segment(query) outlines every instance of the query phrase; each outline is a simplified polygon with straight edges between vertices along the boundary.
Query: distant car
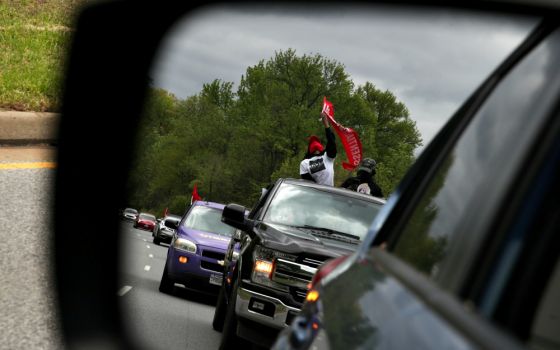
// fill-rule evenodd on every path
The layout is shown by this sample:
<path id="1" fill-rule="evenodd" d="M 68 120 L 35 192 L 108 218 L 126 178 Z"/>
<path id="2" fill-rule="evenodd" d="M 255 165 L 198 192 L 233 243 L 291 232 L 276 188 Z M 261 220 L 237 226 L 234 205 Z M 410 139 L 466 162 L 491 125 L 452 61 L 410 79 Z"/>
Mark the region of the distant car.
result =
<path id="1" fill-rule="evenodd" d="M 134 221 L 136 220 L 138 215 L 138 211 L 135 209 L 131 208 L 127 208 L 123 210 L 122 215 L 122 219 L 129 221 Z"/>
<path id="2" fill-rule="evenodd" d="M 134 223 L 134 228 L 145 229 L 143 230 L 153 231 L 154 228 L 156 224 L 156 218 L 154 215 L 146 213 L 140 213 Z"/>
<path id="3" fill-rule="evenodd" d="M 219 203 L 196 201 L 182 219 L 172 240 L 169 248 L 159 290 L 164 293 L 172 293 L 175 283 L 181 284 L 190 289 L 201 289 L 217 294 L 222 283 L 222 276 L 225 253 L 232 236 L 236 229 L 221 222 L 224 205 Z"/>
<path id="4" fill-rule="evenodd" d="M 163 218 L 159 219 L 154 228 L 152 233 L 153 239 L 153 243 L 158 244 L 161 242 L 170 243 L 173 236 L 175 232 L 175 228 L 177 227 L 181 217 L 176 215 L 168 215 Z"/>

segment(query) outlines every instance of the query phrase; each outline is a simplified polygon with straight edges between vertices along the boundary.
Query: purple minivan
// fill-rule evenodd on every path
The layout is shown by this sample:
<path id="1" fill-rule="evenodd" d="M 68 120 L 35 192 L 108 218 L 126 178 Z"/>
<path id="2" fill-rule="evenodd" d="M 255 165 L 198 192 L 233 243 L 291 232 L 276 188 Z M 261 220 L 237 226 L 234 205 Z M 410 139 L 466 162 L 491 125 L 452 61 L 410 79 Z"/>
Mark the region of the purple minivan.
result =
<path id="1" fill-rule="evenodd" d="M 181 284 L 190 289 L 201 289 L 212 292 L 217 293 L 222 283 L 222 278 L 224 258 L 228 245 L 236 229 L 221 222 L 223 204 L 203 201 L 196 201 L 183 217 L 169 246 L 167 258 L 159 288 L 159 292 L 172 293 L 175 283 Z"/>

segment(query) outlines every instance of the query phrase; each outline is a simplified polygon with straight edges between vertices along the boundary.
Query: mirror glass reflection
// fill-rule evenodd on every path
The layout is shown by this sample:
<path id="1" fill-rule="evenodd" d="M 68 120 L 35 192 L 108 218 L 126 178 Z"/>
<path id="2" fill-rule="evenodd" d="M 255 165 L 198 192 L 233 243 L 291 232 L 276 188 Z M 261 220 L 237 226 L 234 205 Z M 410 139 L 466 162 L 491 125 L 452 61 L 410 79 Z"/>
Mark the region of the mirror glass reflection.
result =
<path id="1" fill-rule="evenodd" d="M 122 222 L 122 263 L 119 295 L 126 325 L 139 348 L 218 348 L 222 334 L 212 329 L 216 299 L 222 280 L 224 252 L 236 230 L 220 222 L 222 206 L 236 202 L 249 209 L 266 193 L 267 186 L 278 178 L 300 178 L 300 164 L 310 146 L 309 137 L 316 134 L 322 147 L 327 142 L 321 117 L 325 98 L 332 103 L 336 122 L 355 131 L 361 143 L 363 156 L 375 160 L 375 181 L 386 199 L 392 193 L 407 170 L 442 126 L 476 88 L 527 35 L 538 21 L 532 18 L 485 14 L 441 9 L 347 6 L 317 4 L 302 6 L 220 6 L 203 8 L 186 16 L 172 27 L 162 42 L 152 69 L 149 97 L 144 110 L 128 185 L 129 201 Z M 348 177 L 356 175 L 345 167 L 352 158 L 337 133 L 332 183 L 340 187 Z M 173 247 L 187 253 L 172 263 L 191 267 L 183 285 L 165 278 L 169 251 Z M 172 240 L 177 230 L 188 232 L 189 237 Z"/>

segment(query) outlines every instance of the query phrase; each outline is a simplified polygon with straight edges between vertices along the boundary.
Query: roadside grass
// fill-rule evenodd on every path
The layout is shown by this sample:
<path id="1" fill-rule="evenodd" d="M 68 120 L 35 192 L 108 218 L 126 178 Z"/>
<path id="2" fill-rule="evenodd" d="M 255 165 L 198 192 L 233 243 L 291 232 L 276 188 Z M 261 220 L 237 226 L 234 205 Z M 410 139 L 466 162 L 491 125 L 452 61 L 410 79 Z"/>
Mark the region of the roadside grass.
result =
<path id="1" fill-rule="evenodd" d="M 84 0 L 37 0 L 33 1 L 17 0 L 0 1 L 0 109 L 34 111 L 51 111 L 56 112 L 60 109 L 62 81 L 68 45 L 71 39 L 75 12 Z"/>

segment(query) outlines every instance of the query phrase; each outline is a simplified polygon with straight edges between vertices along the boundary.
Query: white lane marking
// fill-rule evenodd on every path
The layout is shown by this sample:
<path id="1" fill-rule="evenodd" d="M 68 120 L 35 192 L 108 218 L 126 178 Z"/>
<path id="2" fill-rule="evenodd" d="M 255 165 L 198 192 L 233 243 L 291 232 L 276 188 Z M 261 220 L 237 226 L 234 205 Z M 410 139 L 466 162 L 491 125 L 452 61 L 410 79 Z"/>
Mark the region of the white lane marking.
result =
<path id="1" fill-rule="evenodd" d="M 150 249 L 150 245 L 146 245 L 147 249 Z"/>
<path id="2" fill-rule="evenodd" d="M 147 239 L 143 239 L 144 242 L 147 242 Z"/>
<path id="3" fill-rule="evenodd" d="M 149 254 L 149 258 L 153 258 L 154 257 L 153 254 Z"/>
<path id="4" fill-rule="evenodd" d="M 122 297 L 124 295 L 132 289 L 132 287 L 130 286 L 123 286 L 117 293 L 117 295 Z"/>
<path id="5" fill-rule="evenodd" d="M 136 235 L 139 237 L 142 235 L 138 234 Z"/>
<path id="6" fill-rule="evenodd" d="M 145 271 L 150 271 L 151 267 L 152 266 L 146 265 L 144 268 Z"/>

